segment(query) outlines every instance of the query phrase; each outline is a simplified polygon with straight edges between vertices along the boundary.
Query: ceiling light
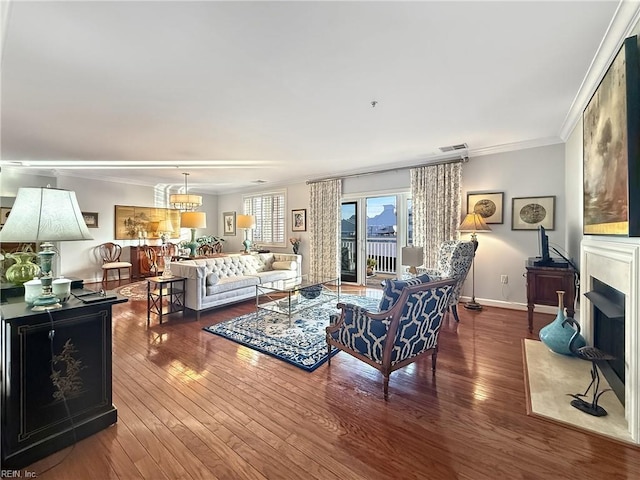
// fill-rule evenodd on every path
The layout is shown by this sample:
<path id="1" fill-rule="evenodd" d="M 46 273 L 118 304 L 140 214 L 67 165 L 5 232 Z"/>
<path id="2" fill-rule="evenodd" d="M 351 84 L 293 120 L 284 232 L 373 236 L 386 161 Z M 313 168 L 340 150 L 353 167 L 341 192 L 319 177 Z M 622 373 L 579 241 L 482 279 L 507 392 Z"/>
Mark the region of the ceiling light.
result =
<path id="1" fill-rule="evenodd" d="M 187 179 L 189 173 L 182 173 L 185 177 L 185 182 L 184 193 L 180 194 L 171 194 L 169 200 L 170 205 L 174 208 L 183 211 L 189 211 L 194 210 L 202 205 L 202 197 L 198 195 L 192 195 L 188 194 L 188 190 Z"/>

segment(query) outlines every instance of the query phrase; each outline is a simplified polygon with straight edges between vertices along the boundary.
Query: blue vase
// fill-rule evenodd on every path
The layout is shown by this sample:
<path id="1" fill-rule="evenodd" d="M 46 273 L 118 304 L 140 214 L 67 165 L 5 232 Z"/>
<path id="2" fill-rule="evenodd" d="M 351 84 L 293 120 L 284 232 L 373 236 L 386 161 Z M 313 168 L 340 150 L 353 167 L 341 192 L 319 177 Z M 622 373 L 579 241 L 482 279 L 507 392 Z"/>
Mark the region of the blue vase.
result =
<path id="1" fill-rule="evenodd" d="M 559 299 L 558 313 L 554 321 L 542 328 L 539 333 L 540 340 L 553 352 L 566 355 L 573 355 L 570 349 L 570 342 L 576 331 L 568 324 L 562 325 L 566 318 L 564 313 L 563 302 L 564 291 L 557 291 Z M 574 341 L 574 350 L 586 345 L 586 341 L 579 333 Z"/>

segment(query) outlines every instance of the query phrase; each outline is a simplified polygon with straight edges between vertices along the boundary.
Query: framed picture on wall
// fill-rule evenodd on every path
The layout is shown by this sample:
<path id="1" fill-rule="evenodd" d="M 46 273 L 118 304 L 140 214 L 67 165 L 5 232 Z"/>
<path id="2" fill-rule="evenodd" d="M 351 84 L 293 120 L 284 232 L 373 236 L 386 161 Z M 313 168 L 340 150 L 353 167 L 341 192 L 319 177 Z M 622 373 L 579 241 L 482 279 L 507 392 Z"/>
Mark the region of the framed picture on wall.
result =
<path id="1" fill-rule="evenodd" d="M 306 209 L 298 209 L 296 210 L 292 210 L 292 231 L 306 231 Z"/>
<path id="2" fill-rule="evenodd" d="M 484 220 L 486 224 L 503 224 L 503 200 L 504 192 L 492 192 L 488 193 L 467 193 L 467 213 L 478 213 Z"/>
<path id="3" fill-rule="evenodd" d="M 236 212 L 235 211 L 231 212 L 223 212 L 223 235 L 228 236 L 236 236 Z"/>
<path id="4" fill-rule="evenodd" d="M 583 113 L 583 234 L 640 236 L 640 167 L 637 160 L 640 153 L 640 129 L 638 99 L 640 92 L 640 72 L 638 66 L 638 37 L 634 36 L 626 39 L 596 90 Z"/>
<path id="5" fill-rule="evenodd" d="M 161 220 L 170 221 L 174 230 L 168 234 L 170 238 L 180 238 L 180 211 L 175 209 L 171 209 L 156 207 L 124 206 L 120 205 L 115 205 L 114 226 L 116 240 L 126 240 L 143 238 L 156 239 L 160 239 L 160 233 L 158 230 Z M 97 213 L 94 218 L 97 223 Z"/>
<path id="6" fill-rule="evenodd" d="M 1 209 L 0 207 L 0 225 L 4 225 L 6 223 L 6 219 L 7 220 L 11 210 L 11 208 L 6 208 L 2 207 Z"/>
<path id="7" fill-rule="evenodd" d="M 542 196 L 540 197 L 521 197 L 512 199 L 512 230 L 537 230 L 539 226 L 543 226 L 547 230 L 554 230 L 555 226 L 555 196 Z"/>
<path id="8" fill-rule="evenodd" d="M 96 212 L 82 212 L 82 215 L 86 225 L 89 228 L 98 228 L 98 213 Z"/>

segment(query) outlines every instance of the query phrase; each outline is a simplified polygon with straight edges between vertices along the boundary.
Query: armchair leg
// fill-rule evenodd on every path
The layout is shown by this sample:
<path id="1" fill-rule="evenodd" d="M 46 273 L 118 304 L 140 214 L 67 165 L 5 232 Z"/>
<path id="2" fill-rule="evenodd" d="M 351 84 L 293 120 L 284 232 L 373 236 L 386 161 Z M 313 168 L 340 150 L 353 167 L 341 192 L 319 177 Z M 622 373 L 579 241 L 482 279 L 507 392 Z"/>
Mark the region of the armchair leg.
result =
<path id="1" fill-rule="evenodd" d="M 383 384 L 384 392 L 384 397 L 385 401 L 388 400 L 388 390 L 389 378 L 389 374 L 384 374 Z"/>
<path id="2" fill-rule="evenodd" d="M 453 314 L 455 320 L 459 323 L 459 319 L 457 309 L 457 304 L 449 307 L 451 310 Z"/>
<path id="3" fill-rule="evenodd" d="M 437 348 L 432 354 L 432 372 L 434 375 L 436 371 L 437 353 Z"/>
<path id="4" fill-rule="evenodd" d="M 328 364 L 330 367 L 331 363 L 331 358 L 332 348 L 331 344 L 327 343 L 328 359 Z"/>

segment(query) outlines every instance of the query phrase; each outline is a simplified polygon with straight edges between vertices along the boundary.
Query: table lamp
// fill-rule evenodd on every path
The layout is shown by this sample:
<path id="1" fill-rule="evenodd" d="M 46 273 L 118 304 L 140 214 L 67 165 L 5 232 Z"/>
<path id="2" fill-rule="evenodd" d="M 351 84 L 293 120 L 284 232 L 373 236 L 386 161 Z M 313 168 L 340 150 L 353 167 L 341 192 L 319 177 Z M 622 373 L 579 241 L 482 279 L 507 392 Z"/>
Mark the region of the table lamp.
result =
<path id="1" fill-rule="evenodd" d="M 195 239 L 195 233 L 197 228 L 206 228 L 206 214 L 203 212 L 183 212 L 181 215 L 181 227 L 191 229 L 191 239 L 187 246 L 190 250 L 190 256 L 195 256 L 198 245 Z"/>
<path id="2" fill-rule="evenodd" d="M 67 190 L 45 187 L 24 187 L 19 189 L 10 215 L 0 233 L 0 243 L 9 242 L 42 242 L 38 254 L 40 261 L 42 291 L 39 297 L 34 300 L 34 310 L 46 310 L 60 307 L 59 299 L 52 293 L 52 261 L 55 254 L 52 242 L 62 241 L 89 240 L 93 239 L 88 230 L 77 202 L 75 192 Z"/>
<path id="3" fill-rule="evenodd" d="M 248 237 L 248 231 L 255 226 L 255 217 L 252 215 L 237 215 L 236 224 L 237 222 L 237 228 L 245 229 L 245 239 L 243 242 L 244 248 L 244 253 L 249 253 L 251 246 L 252 242 Z"/>
<path id="4" fill-rule="evenodd" d="M 409 265 L 409 273 L 416 277 L 417 271 L 416 267 L 421 266 L 424 261 L 424 252 L 422 247 L 408 246 L 402 247 L 402 265 Z"/>
<path id="5" fill-rule="evenodd" d="M 483 231 L 491 231 L 491 228 L 484 222 L 484 218 L 478 213 L 468 213 L 458 228 L 458 231 L 463 232 L 471 232 L 471 240 L 474 245 L 474 256 L 472 260 L 472 300 L 463 305 L 466 309 L 475 310 L 482 310 L 482 306 L 476 302 L 475 297 L 475 255 L 478 245 L 476 232 Z"/>
<path id="6" fill-rule="evenodd" d="M 166 244 L 167 236 L 173 232 L 173 226 L 170 220 L 162 220 L 158 222 L 157 232 L 161 239 L 162 245 Z"/>

